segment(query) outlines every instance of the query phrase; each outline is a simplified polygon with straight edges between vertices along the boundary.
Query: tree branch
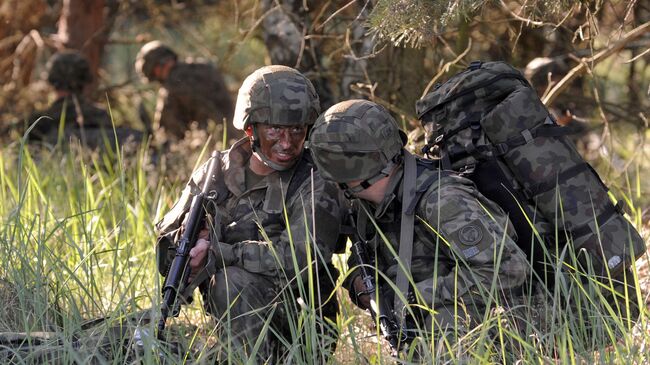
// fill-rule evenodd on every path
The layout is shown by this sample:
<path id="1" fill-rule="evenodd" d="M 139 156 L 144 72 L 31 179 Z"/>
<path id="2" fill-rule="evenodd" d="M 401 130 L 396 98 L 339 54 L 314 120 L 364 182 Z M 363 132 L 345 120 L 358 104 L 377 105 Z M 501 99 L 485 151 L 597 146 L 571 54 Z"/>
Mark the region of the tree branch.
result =
<path id="1" fill-rule="evenodd" d="M 650 31 L 650 22 L 646 22 L 624 35 L 622 39 L 607 48 L 602 50 L 592 57 L 586 58 L 582 58 L 580 63 L 565 75 L 563 79 L 558 82 L 542 100 L 545 105 L 550 105 L 569 85 L 575 79 L 587 71 L 588 64 L 592 64 L 594 65 L 602 61 L 621 50 L 625 45 Z"/>

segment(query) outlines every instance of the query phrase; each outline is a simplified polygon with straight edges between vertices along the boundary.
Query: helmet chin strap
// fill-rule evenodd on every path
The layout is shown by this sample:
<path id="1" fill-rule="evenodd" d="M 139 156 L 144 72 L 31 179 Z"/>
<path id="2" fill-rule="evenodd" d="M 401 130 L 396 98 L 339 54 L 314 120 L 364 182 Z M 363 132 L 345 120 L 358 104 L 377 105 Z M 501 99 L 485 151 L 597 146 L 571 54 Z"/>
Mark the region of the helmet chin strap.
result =
<path id="1" fill-rule="evenodd" d="M 261 150 L 258 136 L 257 131 L 255 124 L 251 124 L 252 134 L 250 136 L 252 143 L 252 147 L 253 151 L 265 165 L 277 171 L 285 171 L 290 169 L 295 165 L 287 166 L 283 166 L 276 163 L 270 160 Z"/>

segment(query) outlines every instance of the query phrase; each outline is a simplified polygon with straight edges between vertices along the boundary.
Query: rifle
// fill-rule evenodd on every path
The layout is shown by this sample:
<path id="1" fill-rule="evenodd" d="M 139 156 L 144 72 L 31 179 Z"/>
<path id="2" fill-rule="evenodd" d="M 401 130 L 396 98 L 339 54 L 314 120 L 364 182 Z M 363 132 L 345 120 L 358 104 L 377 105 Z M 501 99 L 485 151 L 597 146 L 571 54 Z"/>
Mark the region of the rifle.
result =
<path id="1" fill-rule="evenodd" d="M 188 219 L 176 249 L 176 253 L 169 270 L 162 291 L 162 295 L 163 299 L 161 309 L 161 317 L 158 324 L 158 336 L 161 340 L 165 327 L 168 316 L 178 317 L 181 305 L 180 298 L 187 289 L 188 280 L 190 272 L 189 259 L 189 252 L 196 244 L 200 230 L 204 226 L 204 222 L 206 215 L 205 206 L 206 200 L 212 200 L 216 199 L 217 191 L 209 191 L 211 181 L 216 178 L 216 174 L 221 171 L 220 156 L 215 150 L 212 154 L 201 192 L 193 197 L 189 210 L 189 214 Z M 196 278 L 193 280 L 197 281 L 200 279 Z"/>
<path id="2" fill-rule="evenodd" d="M 389 343 L 394 352 L 398 352 L 405 348 L 409 341 L 408 331 L 399 324 L 396 314 L 390 303 L 387 299 L 380 300 L 378 304 L 375 300 L 377 287 L 375 281 L 375 276 L 368 268 L 374 265 L 374 260 L 369 259 L 367 248 L 367 243 L 361 238 L 356 226 L 355 220 L 353 215 L 350 211 L 348 218 L 355 233 L 355 239 L 351 247 L 351 252 L 358 264 L 358 270 L 360 270 L 360 276 L 366 290 L 363 294 L 369 295 L 370 299 L 370 306 L 369 310 L 373 319 L 377 321 L 382 335 Z"/>

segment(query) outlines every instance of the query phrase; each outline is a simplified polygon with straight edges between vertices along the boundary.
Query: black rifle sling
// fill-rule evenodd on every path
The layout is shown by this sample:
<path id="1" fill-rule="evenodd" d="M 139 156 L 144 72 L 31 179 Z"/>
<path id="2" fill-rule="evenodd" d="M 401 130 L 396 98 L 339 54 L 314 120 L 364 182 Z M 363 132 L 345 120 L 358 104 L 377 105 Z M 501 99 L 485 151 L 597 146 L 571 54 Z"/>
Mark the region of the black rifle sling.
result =
<path id="1" fill-rule="evenodd" d="M 399 294 L 395 292 L 394 303 L 394 309 L 397 313 L 400 327 L 403 327 L 404 313 L 400 308 L 404 308 L 408 303 L 402 303 L 399 292 L 403 294 L 404 298 L 408 298 L 409 281 L 408 278 L 410 274 L 413 244 L 414 224 L 414 212 L 409 209 L 412 200 L 415 199 L 416 191 L 415 191 L 417 175 L 417 169 L 415 156 L 404 150 L 404 167 L 403 184 L 400 237 L 399 248 L 399 258 L 400 264 L 397 271 L 396 283 Z"/>

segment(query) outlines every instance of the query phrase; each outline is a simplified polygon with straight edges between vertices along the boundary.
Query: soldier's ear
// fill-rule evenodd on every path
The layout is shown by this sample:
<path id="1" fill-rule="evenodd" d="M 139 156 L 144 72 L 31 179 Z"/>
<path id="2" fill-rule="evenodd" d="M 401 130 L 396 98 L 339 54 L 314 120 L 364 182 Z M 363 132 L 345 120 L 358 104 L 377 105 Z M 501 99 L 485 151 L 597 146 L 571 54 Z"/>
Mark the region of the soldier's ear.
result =
<path id="1" fill-rule="evenodd" d="M 249 125 L 245 130 L 245 132 L 246 136 L 251 137 L 253 136 L 253 133 L 252 126 Z"/>

